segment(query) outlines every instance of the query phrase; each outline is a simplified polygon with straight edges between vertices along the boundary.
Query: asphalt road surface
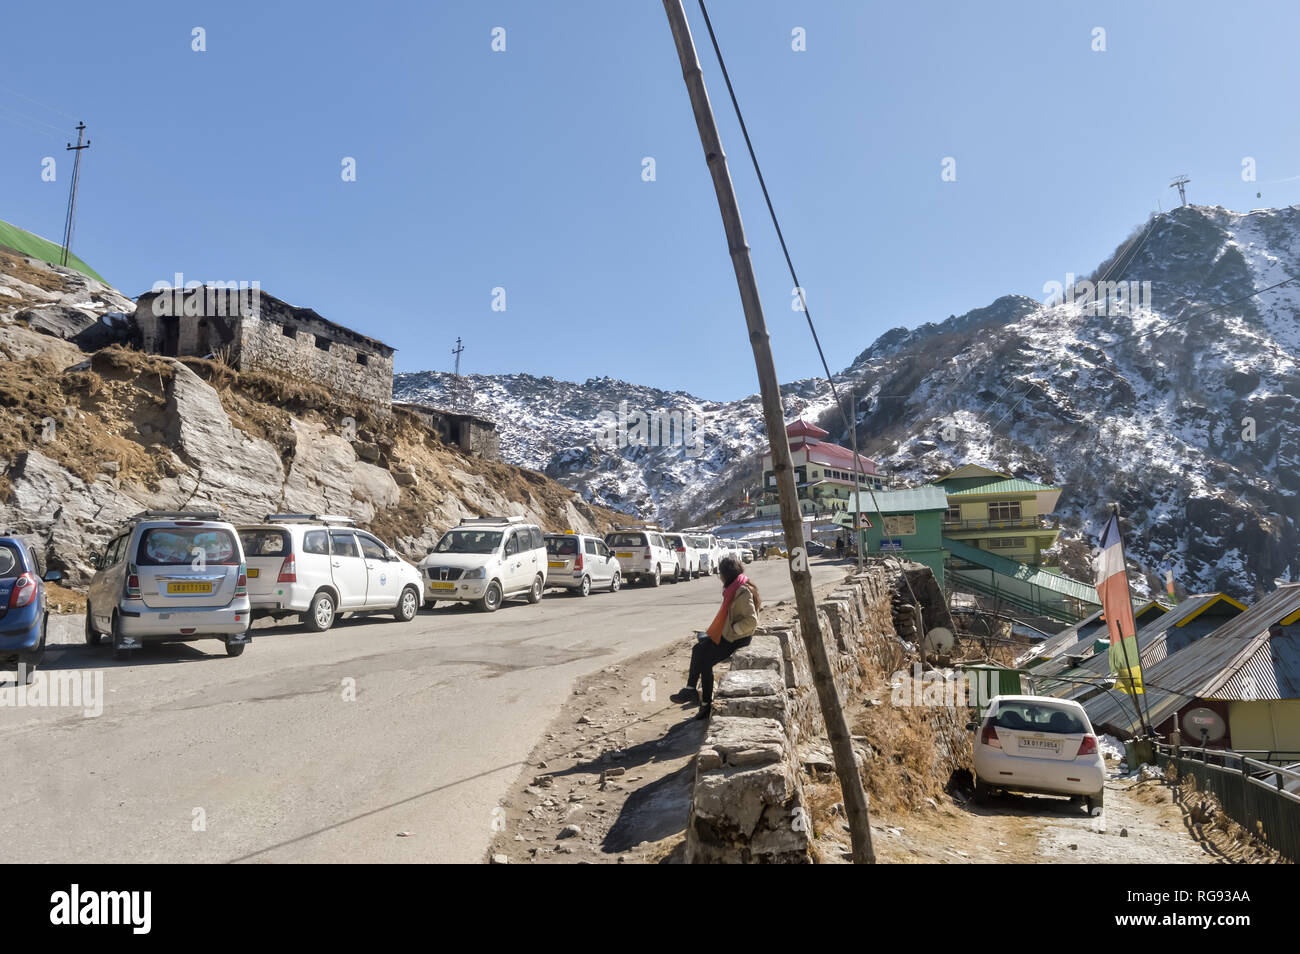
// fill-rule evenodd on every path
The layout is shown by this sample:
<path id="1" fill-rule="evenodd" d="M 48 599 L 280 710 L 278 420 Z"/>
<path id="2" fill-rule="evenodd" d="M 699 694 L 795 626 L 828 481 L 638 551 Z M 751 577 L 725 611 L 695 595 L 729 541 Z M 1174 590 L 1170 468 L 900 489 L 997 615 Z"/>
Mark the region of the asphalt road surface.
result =
<path id="1" fill-rule="evenodd" d="M 161 645 L 117 664 L 107 648 L 91 649 L 81 641 L 82 617 L 53 618 L 45 672 L 103 679 L 102 715 L 66 707 L 0 706 L 0 749 L 5 755 L 5 809 L 0 814 L 0 860 L 11 862 L 478 862 L 489 845 L 499 801 L 579 677 L 706 628 L 720 603 L 721 583 L 714 577 L 656 588 L 637 586 L 585 598 L 551 590 L 538 606 L 512 600 L 494 615 L 443 604 L 404 625 L 384 616 L 342 621 L 322 635 L 285 623 L 258 633 L 241 658 L 227 658 L 219 641 Z M 785 563 L 746 566 L 768 603 L 792 597 Z M 814 563 L 814 582 L 829 582 L 843 574 L 843 564 Z M 15 691 L 8 673 L 1 694 Z"/>

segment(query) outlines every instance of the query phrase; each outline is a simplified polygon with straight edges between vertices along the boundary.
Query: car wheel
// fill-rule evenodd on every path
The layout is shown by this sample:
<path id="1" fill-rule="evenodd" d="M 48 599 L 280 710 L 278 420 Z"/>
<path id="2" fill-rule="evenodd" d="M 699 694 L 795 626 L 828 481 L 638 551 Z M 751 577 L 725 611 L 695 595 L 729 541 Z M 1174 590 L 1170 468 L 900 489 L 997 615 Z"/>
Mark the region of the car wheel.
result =
<path id="1" fill-rule="evenodd" d="M 621 578 L 620 574 L 616 572 L 613 576 L 610 585 L 609 590 L 611 593 L 615 593 L 619 591 L 621 584 Z"/>
<path id="2" fill-rule="evenodd" d="M 329 629 L 335 620 L 336 605 L 334 599 L 330 593 L 322 590 L 317 592 L 312 599 L 308 612 L 303 615 L 308 629 L 313 632 L 323 632 Z"/>
<path id="3" fill-rule="evenodd" d="M 420 604 L 420 595 L 414 587 L 407 587 L 403 591 L 394 612 L 395 620 L 401 622 L 409 622 L 415 618 L 418 612 Z"/>
<path id="4" fill-rule="evenodd" d="M 129 658 L 130 650 L 123 647 L 123 635 L 121 632 L 120 619 L 116 613 L 112 617 L 111 627 L 112 631 L 111 638 L 112 638 L 113 658 L 116 660 L 124 660 Z"/>
<path id="5" fill-rule="evenodd" d="M 680 565 L 674 566 L 673 577 L 672 582 L 677 583 L 681 581 L 682 577 L 682 571 Z"/>
<path id="6" fill-rule="evenodd" d="M 657 564 L 651 579 L 651 584 L 654 588 L 660 586 L 662 581 L 662 574 L 661 569 Z"/>
<path id="7" fill-rule="evenodd" d="M 94 627 L 93 621 L 88 604 L 85 622 L 85 641 L 88 646 L 96 647 L 101 644 L 103 637 Z"/>
<path id="8" fill-rule="evenodd" d="M 488 613 L 494 612 L 500 607 L 502 599 L 502 591 L 499 583 L 494 580 L 489 585 L 484 595 L 476 604 L 479 610 Z"/>
<path id="9" fill-rule="evenodd" d="M 225 647 L 226 653 L 228 657 L 238 657 L 243 653 L 247 645 L 247 642 L 234 643 L 226 640 Z"/>
<path id="10" fill-rule="evenodd" d="M 1085 801 L 1086 810 L 1088 815 L 1092 817 L 1099 817 L 1102 813 L 1104 801 L 1104 791 L 1088 797 Z"/>
<path id="11" fill-rule="evenodd" d="M 590 595 L 591 589 L 591 579 L 585 575 L 576 591 L 581 597 L 586 597 Z"/>
<path id="12" fill-rule="evenodd" d="M 544 581 L 542 575 L 538 574 L 535 578 L 533 585 L 528 594 L 527 599 L 530 604 L 536 604 L 542 599 L 544 590 Z"/>
<path id="13" fill-rule="evenodd" d="M 976 776 L 974 783 L 974 792 L 973 799 L 976 804 L 986 804 L 990 797 L 990 790 L 988 785 Z"/>

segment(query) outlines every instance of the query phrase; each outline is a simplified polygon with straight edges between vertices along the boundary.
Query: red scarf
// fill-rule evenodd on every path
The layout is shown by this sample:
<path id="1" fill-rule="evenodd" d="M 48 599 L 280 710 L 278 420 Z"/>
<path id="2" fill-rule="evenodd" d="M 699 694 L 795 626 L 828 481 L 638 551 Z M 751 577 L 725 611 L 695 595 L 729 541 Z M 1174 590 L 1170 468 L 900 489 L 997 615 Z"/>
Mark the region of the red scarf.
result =
<path id="1" fill-rule="evenodd" d="M 724 597 L 722 605 L 706 632 L 712 642 L 716 644 L 720 643 L 723 629 L 726 623 L 730 606 L 741 587 L 750 583 L 747 577 L 742 573 L 729 585 L 724 590 Z"/>

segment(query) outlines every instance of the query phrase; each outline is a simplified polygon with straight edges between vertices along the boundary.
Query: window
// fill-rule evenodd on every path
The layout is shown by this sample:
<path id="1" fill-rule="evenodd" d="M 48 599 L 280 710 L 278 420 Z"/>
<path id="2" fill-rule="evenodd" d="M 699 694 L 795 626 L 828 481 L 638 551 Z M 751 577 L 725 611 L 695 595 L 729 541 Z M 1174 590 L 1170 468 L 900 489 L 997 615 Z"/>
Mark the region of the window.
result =
<path id="1" fill-rule="evenodd" d="M 599 553 L 597 546 L 596 541 L 588 539 L 584 541 L 584 548 L 586 553 L 590 555 L 598 555 Z"/>
<path id="2" fill-rule="evenodd" d="M 368 365 L 368 360 L 369 356 L 363 353 L 358 352 L 356 356 L 356 360 L 357 364 L 363 366 Z"/>
<path id="3" fill-rule="evenodd" d="M 333 551 L 336 556 L 360 558 L 354 535 L 349 531 L 330 531 L 330 538 Z"/>
<path id="4" fill-rule="evenodd" d="M 611 547 L 646 547 L 650 545 L 645 535 L 641 533 L 612 533 L 607 536 L 606 541 Z"/>
<path id="5" fill-rule="evenodd" d="M 5 543 L 0 545 L 0 579 L 10 579 L 15 578 L 23 572 L 23 565 L 20 553 L 14 544 Z"/>
<path id="6" fill-rule="evenodd" d="M 961 518 L 961 509 L 960 505 L 955 505 L 947 508 L 944 517 L 945 522 L 953 523 L 960 522 Z"/>
<path id="7" fill-rule="evenodd" d="M 1005 538 L 992 538 L 988 540 L 988 549 L 1010 549 L 1017 550 L 1026 548 L 1026 537 L 1007 537 Z"/>
<path id="8" fill-rule="evenodd" d="M 281 325 L 281 332 L 282 336 L 292 339 L 296 339 L 298 330 L 288 325 Z"/>
<path id="9" fill-rule="evenodd" d="M 544 542 L 543 535 L 540 529 L 534 526 L 528 529 L 531 535 L 531 549 L 540 549 L 544 548 Z"/>
<path id="10" fill-rule="evenodd" d="M 361 547 L 363 554 L 366 559 L 385 561 L 387 560 L 387 551 L 386 547 L 374 538 L 363 534 L 357 534 L 357 539 Z"/>
<path id="11" fill-rule="evenodd" d="M 281 556 L 287 554 L 290 549 L 290 543 L 286 531 L 277 529 L 240 530 L 239 534 L 244 551 L 246 557 L 264 557 Z"/>
<path id="12" fill-rule="evenodd" d="M 485 554 L 494 553 L 501 542 L 503 532 L 456 528 L 445 533 L 433 551 L 443 553 L 464 553 Z"/>
<path id="13" fill-rule="evenodd" d="M 597 552 L 600 556 L 608 558 L 611 554 L 611 552 L 605 543 L 596 540 Z"/>
<path id="14" fill-rule="evenodd" d="M 511 533 L 507 540 L 504 553 L 507 557 L 519 554 L 520 545 L 519 532 L 515 533 Z"/>
<path id="15" fill-rule="evenodd" d="M 310 530 L 304 535 L 303 554 L 324 555 L 329 555 L 329 549 L 327 532 L 323 530 Z"/>
<path id="16" fill-rule="evenodd" d="M 135 562 L 147 566 L 176 566 L 189 565 L 201 555 L 205 564 L 232 565 L 241 563 L 239 546 L 233 533 L 221 528 L 189 527 L 156 527 L 145 530 L 140 539 Z"/>
<path id="17" fill-rule="evenodd" d="M 1021 505 L 1019 501 L 1005 501 L 1001 502 L 991 502 L 988 506 L 990 520 L 1018 520 L 1021 516 Z"/>
<path id="18" fill-rule="evenodd" d="M 570 556 L 578 554 L 578 539 L 573 536 L 547 536 L 546 541 L 546 548 L 549 555 L 556 556 Z"/>
<path id="19" fill-rule="evenodd" d="M 332 342 L 328 339 L 318 335 L 315 338 L 315 346 L 319 349 L 328 352 L 330 349 Z"/>

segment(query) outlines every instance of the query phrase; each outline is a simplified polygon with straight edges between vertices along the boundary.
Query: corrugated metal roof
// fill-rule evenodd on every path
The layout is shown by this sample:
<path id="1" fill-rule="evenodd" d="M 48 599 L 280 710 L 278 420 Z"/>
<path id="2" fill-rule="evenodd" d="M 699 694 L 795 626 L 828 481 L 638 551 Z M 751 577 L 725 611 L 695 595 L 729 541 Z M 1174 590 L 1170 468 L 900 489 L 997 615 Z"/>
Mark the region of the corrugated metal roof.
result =
<path id="1" fill-rule="evenodd" d="M 1300 610 L 1300 583 L 1284 585 L 1248 609 L 1189 646 L 1143 669 L 1143 681 L 1146 687 L 1142 705 L 1152 726 L 1159 725 L 1194 698 L 1247 699 L 1300 698 L 1300 633 L 1293 628 L 1274 640 L 1269 637 L 1269 627 Z M 1104 693 L 1084 703 L 1093 725 L 1131 736 L 1136 730 L 1136 718 L 1127 697 L 1117 693 Z"/>
<path id="2" fill-rule="evenodd" d="M 1037 483 L 1019 478 L 1011 478 L 978 483 L 972 486 L 963 486 L 966 480 L 977 480 L 976 479 L 959 479 L 952 482 L 955 486 L 946 491 L 947 496 L 969 496 L 1024 493 L 1037 493 L 1047 491 L 1059 492 L 1061 488 Z"/>
<path id="3" fill-rule="evenodd" d="M 884 514 L 908 513 L 939 510 L 944 512 L 947 508 L 946 495 L 942 489 L 933 485 L 923 485 L 919 487 L 886 491 L 875 491 L 874 495 L 864 492 L 858 492 L 856 496 L 864 514 L 869 515 L 878 510 Z"/>
<path id="4" fill-rule="evenodd" d="M 1067 648 L 1054 659 L 1032 670 L 1036 677 L 1061 675 L 1062 681 L 1037 683 L 1037 691 L 1062 698 L 1075 698 L 1091 691 L 1090 685 L 1084 684 L 1098 682 L 1110 673 L 1108 653 L 1099 651 L 1085 659 L 1072 648 Z M 1197 614 L 1222 597 L 1219 593 L 1192 595 L 1138 629 L 1137 640 L 1143 670 L 1165 657 L 1166 637 L 1182 621 Z M 1149 601 L 1143 608 L 1164 606 L 1156 601 Z M 1187 644 L 1177 644 L 1175 651 Z M 1095 614 L 1091 619 L 1098 619 L 1101 614 Z"/>

